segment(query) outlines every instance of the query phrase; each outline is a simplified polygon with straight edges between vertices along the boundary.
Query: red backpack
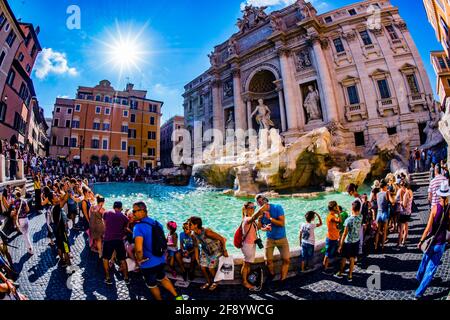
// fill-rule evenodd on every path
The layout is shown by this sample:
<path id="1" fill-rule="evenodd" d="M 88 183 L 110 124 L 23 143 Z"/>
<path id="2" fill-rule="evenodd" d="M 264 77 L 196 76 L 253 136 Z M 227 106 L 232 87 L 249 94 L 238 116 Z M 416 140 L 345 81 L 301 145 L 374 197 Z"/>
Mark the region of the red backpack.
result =
<path id="1" fill-rule="evenodd" d="M 243 244 L 243 238 L 242 223 L 241 223 L 236 231 L 234 235 L 234 246 L 239 249 L 241 249 Z"/>
<path id="2" fill-rule="evenodd" d="M 239 249 L 240 249 L 243 247 L 243 243 L 247 237 L 251 229 L 254 224 L 251 225 L 247 233 L 244 236 L 242 228 L 243 224 L 243 222 L 242 221 L 240 225 L 238 228 L 235 233 L 234 238 L 234 246 Z"/>

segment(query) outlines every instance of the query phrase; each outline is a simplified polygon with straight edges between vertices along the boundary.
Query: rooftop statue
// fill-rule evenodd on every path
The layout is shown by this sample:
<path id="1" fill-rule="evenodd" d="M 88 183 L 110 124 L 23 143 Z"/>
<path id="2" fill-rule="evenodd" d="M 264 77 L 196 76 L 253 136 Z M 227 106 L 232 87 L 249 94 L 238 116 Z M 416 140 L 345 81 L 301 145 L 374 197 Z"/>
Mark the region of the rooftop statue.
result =
<path id="1" fill-rule="evenodd" d="M 247 5 L 243 11 L 242 10 L 243 15 L 243 19 L 239 18 L 237 24 L 237 25 L 242 33 L 254 27 L 260 23 L 261 22 L 265 21 L 267 17 L 267 14 L 263 11 L 268 8 L 266 7 L 268 6 L 256 7 L 252 6 L 254 5 Z"/>
<path id="2" fill-rule="evenodd" d="M 308 18 L 313 17 L 311 16 L 315 15 L 315 12 L 311 12 L 315 9 L 313 7 L 311 11 L 311 9 L 306 3 L 304 0 L 297 0 L 296 4 L 297 8 L 297 12 L 296 15 L 298 20 L 301 21 Z"/>

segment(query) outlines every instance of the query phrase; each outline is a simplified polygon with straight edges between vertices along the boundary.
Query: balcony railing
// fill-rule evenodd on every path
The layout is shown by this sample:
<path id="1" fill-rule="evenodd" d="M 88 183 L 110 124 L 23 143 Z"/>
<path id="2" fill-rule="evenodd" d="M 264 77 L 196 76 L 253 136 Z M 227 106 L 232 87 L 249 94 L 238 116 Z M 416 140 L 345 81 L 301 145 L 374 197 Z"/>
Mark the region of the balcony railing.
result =
<path id="1" fill-rule="evenodd" d="M 359 103 L 357 104 L 353 104 L 345 106 L 346 114 L 347 121 L 352 122 L 350 121 L 361 120 L 359 119 L 364 120 L 368 118 L 367 114 L 367 110 L 364 103 Z M 354 118 L 356 117 L 357 119 Z M 360 119 L 357 118 L 359 117 Z"/>
<path id="2" fill-rule="evenodd" d="M 399 110 L 396 98 L 387 98 L 383 99 L 379 99 L 378 102 L 378 111 L 381 117 L 382 115 L 382 117 L 386 116 L 386 112 L 391 111 L 396 115 L 399 113 Z"/>
<path id="3" fill-rule="evenodd" d="M 415 112 L 420 110 L 420 108 L 425 109 L 423 110 L 428 109 L 426 96 L 425 93 L 414 93 L 416 94 L 412 94 L 408 95 L 409 105 L 411 112 Z"/>

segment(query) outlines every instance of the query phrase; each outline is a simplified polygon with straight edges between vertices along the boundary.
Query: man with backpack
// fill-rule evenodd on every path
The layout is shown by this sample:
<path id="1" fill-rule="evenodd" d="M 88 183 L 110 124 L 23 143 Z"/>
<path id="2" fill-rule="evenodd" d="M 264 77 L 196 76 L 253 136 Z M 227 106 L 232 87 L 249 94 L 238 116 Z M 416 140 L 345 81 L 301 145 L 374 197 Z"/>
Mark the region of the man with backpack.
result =
<path id="1" fill-rule="evenodd" d="M 167 248 L 167 244 L 162 225 L 155 220 L 149 217 L 145 202 L 138 202 L 133 205 L 133 216 L 136 224 L 133 231 L 133 236 L 135 243 L 135 249 L 136 261 L 140 268 L 147 286 L 150 290 L 155 300 L 162 300 L 161 294 L 158 283 L 170 293 L 177 300 L 183 300 L 183 297 L 178 295 L 172 283 L 167 277 L 165 273 L 166 262 L 164 254 Z"/>

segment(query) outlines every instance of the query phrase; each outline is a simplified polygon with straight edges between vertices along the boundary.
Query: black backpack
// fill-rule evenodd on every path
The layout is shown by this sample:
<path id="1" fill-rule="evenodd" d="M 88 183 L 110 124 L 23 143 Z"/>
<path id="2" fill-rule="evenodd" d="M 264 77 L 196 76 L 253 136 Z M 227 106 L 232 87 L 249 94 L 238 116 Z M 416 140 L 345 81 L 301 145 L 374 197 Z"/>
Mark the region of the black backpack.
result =
<path id="1" fill-rule="evenodd" d="M 146 222 L 140 222 L 151 226 L 152 230 L 152 254 L 157 257 L 163 257 L 167 250 L 167 240 L 165 236 L 164 231 L 160 224 L 155 221 L 153 224 Z"/>

